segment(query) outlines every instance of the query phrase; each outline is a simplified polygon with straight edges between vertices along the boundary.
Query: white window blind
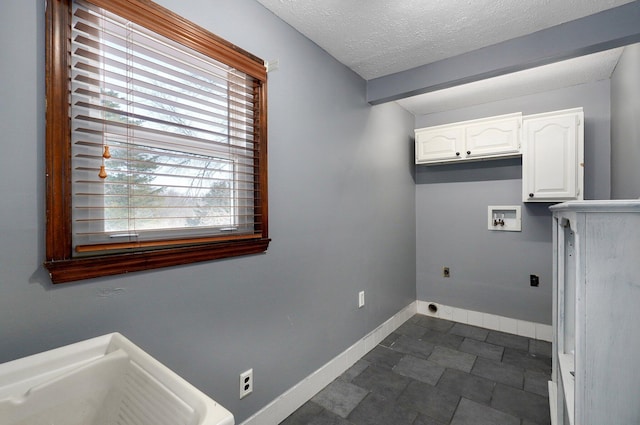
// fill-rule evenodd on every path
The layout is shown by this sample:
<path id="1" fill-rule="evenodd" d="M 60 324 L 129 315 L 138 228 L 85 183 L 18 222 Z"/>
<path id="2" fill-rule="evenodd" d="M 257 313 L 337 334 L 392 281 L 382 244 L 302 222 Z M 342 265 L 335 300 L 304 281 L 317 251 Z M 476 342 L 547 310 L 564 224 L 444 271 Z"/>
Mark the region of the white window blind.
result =
<path id="1" fill-rule="evenodd" d="M 76 1 L 73 8 L 71 45 L 72 218 L 74 255 L 78 256 L 152 246 L 196 243 L 217 238 L 251 238 L 260 236 L 259 183 L 256 172 L 258 153 L 256 133 L 258 115 L 255 99 L 256 82 L 245 74 L 88 3 Z"/>

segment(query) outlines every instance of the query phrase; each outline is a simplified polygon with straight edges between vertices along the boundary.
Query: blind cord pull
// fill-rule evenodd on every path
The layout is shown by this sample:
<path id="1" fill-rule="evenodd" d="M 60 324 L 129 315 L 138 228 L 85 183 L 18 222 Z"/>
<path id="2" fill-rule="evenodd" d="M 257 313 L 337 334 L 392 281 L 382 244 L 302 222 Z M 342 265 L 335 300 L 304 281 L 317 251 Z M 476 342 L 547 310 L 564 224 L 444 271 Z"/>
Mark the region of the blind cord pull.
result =
<path id="1" fill-rule="evenodd" d="M 104 151 L 102 156 L 103 158 L 103 163 L 100 167 L 99 173 L 98 175 L 101 179 L 105 179 L 107 176 L 106 169 L 105 171 L 104 159 L 108 159 L 112 157 L 109 150 L 109 146 L 105 145 L 104 147 Z"/>

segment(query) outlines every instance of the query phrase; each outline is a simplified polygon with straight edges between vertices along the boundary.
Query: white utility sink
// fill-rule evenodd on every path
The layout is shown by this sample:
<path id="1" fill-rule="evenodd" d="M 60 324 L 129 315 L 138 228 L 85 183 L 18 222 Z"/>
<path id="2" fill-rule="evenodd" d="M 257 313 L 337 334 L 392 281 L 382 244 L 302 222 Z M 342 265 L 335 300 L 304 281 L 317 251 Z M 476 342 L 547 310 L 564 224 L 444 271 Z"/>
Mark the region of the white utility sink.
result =
<path id="1" fill-rule="evenodd" d="M 0 425 L 234 425 L 234 419 L 231 413 L 118 333 L 113 333 L 9 362 L 0 365 Z"/>

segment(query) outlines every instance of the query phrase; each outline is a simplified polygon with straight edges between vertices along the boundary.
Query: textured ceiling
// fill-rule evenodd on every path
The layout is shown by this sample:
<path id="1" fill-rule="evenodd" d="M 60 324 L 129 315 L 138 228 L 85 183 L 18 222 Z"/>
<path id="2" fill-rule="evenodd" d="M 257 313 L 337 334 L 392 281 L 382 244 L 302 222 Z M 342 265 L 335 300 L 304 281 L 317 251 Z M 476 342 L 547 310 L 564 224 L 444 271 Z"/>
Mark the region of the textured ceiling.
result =
<path id="1" fill-rule="evenodd" d="M 256 0 L 313 41 L 337 59 L 367 80 L 409 69 L 484 47 L 628 3 L 633 0 L 390 0 Z"/>

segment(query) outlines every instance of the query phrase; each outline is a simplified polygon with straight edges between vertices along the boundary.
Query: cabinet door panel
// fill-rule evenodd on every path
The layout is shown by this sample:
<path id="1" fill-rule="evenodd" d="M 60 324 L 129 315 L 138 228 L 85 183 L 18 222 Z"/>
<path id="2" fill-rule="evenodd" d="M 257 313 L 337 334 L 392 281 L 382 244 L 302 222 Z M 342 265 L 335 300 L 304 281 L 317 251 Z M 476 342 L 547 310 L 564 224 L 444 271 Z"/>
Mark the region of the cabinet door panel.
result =
<path id="1" fill-rule="evenodd" d="M 520 141 L 519 137 L 520 127 L 520 114 L 519 116 L 506 119 L 496 120 L 490 120 L 486 122 L 482 122 L 468 126 L 465 130 L 466 149 L 464 153 L 469 158 L 482 156 L 501 155 L 512 153 L 517 154 L 520 150 Z"/>
<path id="2" fill-rule="evenodd" d="M 582 199 L 578 183 L 580 168 L 579 147 L 582 137 L 581 114 L 572 113 L 554 116 L 526 119 L 524 121 L 525 153 L 523 160 L 523 172 L 524 190 L 523 197 L 525 201 L 545 201 Z"/>
<path id="3" fill-rule="evenodd" d="M 463 132 L 461 128 L 455 127 L 446 129 L 435 129 L 426 131 L 416 132 L 416 162 L 421 163 L 448 160 L 454 160 L 460 157 L 460 145 Z"/>

